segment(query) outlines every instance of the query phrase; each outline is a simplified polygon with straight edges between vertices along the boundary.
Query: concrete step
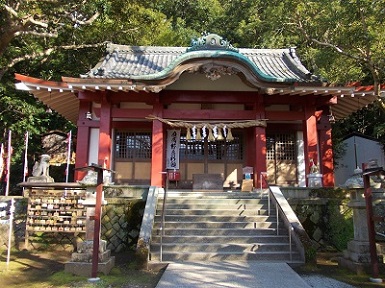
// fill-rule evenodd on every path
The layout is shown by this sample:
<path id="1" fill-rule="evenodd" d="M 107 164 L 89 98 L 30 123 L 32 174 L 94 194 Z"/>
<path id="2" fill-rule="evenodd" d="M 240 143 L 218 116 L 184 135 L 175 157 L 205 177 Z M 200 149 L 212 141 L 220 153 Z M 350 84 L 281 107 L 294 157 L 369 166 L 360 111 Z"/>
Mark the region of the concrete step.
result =
<path id="1" fill-rule="evenodd" d="M 215 204 L 217 203 L 208 203 L 204 201 L 202 201 L 198 203 L 197 202 L 183 203 L 175 203 L 167 202 L 166 206 L 166 210 L 171 209 L 202 209 L 219 210 L 223 209 L 242 210 L 246 210 L 250 209 L 254 210 L 261 209 L 268 209 L 268 203 L 266 202 L 244 203 L 226 203 L 226 202 Z M 161 210 L 163 206 L 161 203 L 158 207 L 159 210 Z M 274 208 L 272 205 L 270 209 Z"/>
<path id="2" fill-rule="evenodd" d="M 276 228 L 277 224 L 275 221 L 263 221 L 263 218 L 258 221 L 254 222 L 248 222 L 244 221 L 238 222 L 215 222 L 211 221 L 203 222 L 196 222 L 188 221 L 184 222 L 180 221 L 167 221 L 164 226 L 170 229 L 177 229 L 181 228 L 190 229 L 219 229 L 223 228 L 242 229 L 270 228 Z M 160 229 L 160 223 L 155 221 L 154 225 L 154 229 Z"/>
<path id="3" fill-rule="evenodd" d="M 221 236 L 219 235 L 226 236 L 238 236 L 242 235 L 251 237 L 255 237 L 261 235 L 277 235 L 276 228 L 267 228 L 245 229 L 234 229 L 230 228 L 212 229 L 199 229 L 195 228 L 193 229 L 185 228 L 180 228 L 176 229 L 172 228 L 167 228 L 167 223 L 164 229 L 164 235 L 173 236 L 180 236 L 184 235 L 197 236 Z M 284 235 L 288 232 L 284 229 L 279 229 L 279 235 Z M 155 233 L 159 233 L 159 231 L 155 231 Z"/>
<path id="4" fill-rule="evenodd" d="M 274 262 L 301 263 L 299 254 L 294 251 L 292 253 L 279 251 L 277 252 L 195 252 L 191 253 L 177 252 L 168 252 L 162 254 L 162 261 L 174 262 L 179 261 L 253 261 Z M 159 253 L 151 253 L 151 261 L 159 261 Z"/>
<path id="5" fill-rule="evenodd" d="M 168 206 L 165 211 L 165 215 L 169 216 L 174 215 L 192 215 L 196 216 L 203 215 L 212 216 L 210 215 L 217 216 L 249 216 L 268 215 L 267 210 L 263 209 L 250 209 L 246 210 L 242 209 L 218 209 L 220 208 L 214 209 L 170 209 Z M 161 211 L 157 211 L 157 215 L 161 215 Z"/>
<path id="6" fill-rule="evenodd" d="M 168 205 L 177 204 L 183 205 L 184 204 L 191 205 L 189 204 L 214 205 L 248 205 L 263 204 L 267 204 L 267 199 L 251 198 L 246 199 L 236 198 L 222 198 L 218 199 L 212 198 L 205 199 L 207 198 L 191 198 L 193 197 L 187 198 L 172 198 L 168 197 L 167 196 L 166 201 Z M 158 204 L 162 204 L 162 200 L 161 202 Z"/>
<path id="7" fill-rule="evenodd" d="M 290 247 L 289 243 L 245 243 L 232 243 L 230 242 L 225 244 L 221 243 L 194 243 L 188 242 L 186 243 L 163 243 L 162 248 L 164 253 L 175 252 L 193 253 L 198 252 L 232 252 L 236 253 L 245 252 L 280 252 L 286 252 L 290 251 Z M 159 252 L 160 248 L 160 245 L 155 245 L 150 248 L 153 253 Z"/>
<path id="8" fill-rule="evenodd" d="M 199 199 L 262 199 L 267 198 L 267 192 L 262 193 L 256 192 L 226 192 L 221 191 L 215 192 L 198 191 L 190 192 L 174 190 L 168 190 L 166 196 L 167 198 L 190 199 L 188 198 Z M 160 192 L 158 196 L 160 198 L 164 198 L 164 193 Z"/>
<path id="9" fill-rule="evenodd" d="M 191 243 L 215 243 L 219 244 L 236 243 L 246 244 L 255 243 L 288 243 L 289 241 L 287 235 L 258 235 L 255 237 L 251 237 L 247 235 L 227 236 L 229 235 L 216 235 L 212 236 L 206 235 L 200 236 L 184 235 L 180 235 L 177 237 L 168 235 L 164 235 L 162 239 L 163 243 Z M 159 234 L 155 234 L 152 238 L 152 243 L 157 246 L 160 242 L 160 238 Z"/>
<path id="10" fill-rule="evenodd" d="M 266 218 L 266 217 L 272 220 L 271 222 L 277 222 L 274 219 L 275 216 L 268 216 L 266 212 L 265 214 L 253 216 L 235 215 L 237 216 L 214 215 L 165 215 L 165 220 L 168 222 L 225 222 L 262 222 L 259 220 Z M 155 222 L 161 222 L 161 216 L 156 214 L 155 218 Z"/>
<path id="11" fill-rule="evenodd" d="M 221 261 L 225 260 L 234 261 L 252 260 L 257 261 L 292 262 L 300 261 L 300 257 L 293 248 L 290 255 L 288 231 L 281 222 L 278 223 L 279 227 L 277 236 L 277 221 L 275 207 L 271 206 L 269 214 L 267 198 L 260 199 L 260 195 L 253 193 L 227 193 L 220 192 L 198 193 L 182 193 L 176 192 L 167 194 L 162 241 L 162 261 Z M 151 254 L 151 260 L 159 261 L 160 247 L 160 224 L 163 199 L 159 199 L 157 210 L 157 215 L 155 215 L 152 239 L 150 248 Z"/>

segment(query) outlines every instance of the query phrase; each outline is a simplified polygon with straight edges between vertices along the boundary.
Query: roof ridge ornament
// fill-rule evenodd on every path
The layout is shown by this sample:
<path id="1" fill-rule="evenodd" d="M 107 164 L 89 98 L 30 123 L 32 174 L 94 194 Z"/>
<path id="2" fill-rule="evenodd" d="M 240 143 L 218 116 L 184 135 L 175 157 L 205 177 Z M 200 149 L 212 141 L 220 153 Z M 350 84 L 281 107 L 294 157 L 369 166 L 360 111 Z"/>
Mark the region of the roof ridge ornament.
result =
<path id="1" fill-rule="evenodd" d="M 229 41 L 220 36 L 216 34 L 208 33 L 203 33 L 201 38 L 193 38 L 191 41 L 191 46 L 185 51 L 187 52 L 203 50 L 225 50 L 239 53 L 239 50 L 231 45 Z"/>

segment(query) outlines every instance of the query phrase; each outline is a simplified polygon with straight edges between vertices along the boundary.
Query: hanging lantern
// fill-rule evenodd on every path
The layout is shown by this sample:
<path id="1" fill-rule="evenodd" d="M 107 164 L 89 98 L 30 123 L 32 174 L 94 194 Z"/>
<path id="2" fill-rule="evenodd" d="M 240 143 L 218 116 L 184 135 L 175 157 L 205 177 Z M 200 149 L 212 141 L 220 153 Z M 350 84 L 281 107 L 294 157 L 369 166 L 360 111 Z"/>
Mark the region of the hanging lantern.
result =
<path id="1" fill-rule="evenodd" d="M 186 139 L 187 140 L 191 140 L 191 133 L 190 128 L 187 128 Z"/>
<path id="2" fill-rule="evenodd" d="M 220 141 L 224 140 L 225 138 L 223 136 L 222 132 L 222 128 L 218 128 L 217 134 L 217 138 L 216 139 Z"/>
<path id="3" fill-rule="evenodd" d="M 215 137 L 214 137 L 212 129 L 209 128 L 208 131 L 209 129 L 208 141 L 213 141 L 211 142 L 215 141 Z"/>
<path id="4" fill-rule="evenodd" d="M 198 140 L 202 140 L 201 129 L 199 128 L 197 128 L 197 133 L 195 139 Z"/>
<path id="5" fill-rule="evenodd" d="M 227 136 L 226 137 L 227 141 L 231 141 L 235 139 L 234 138 L 231 131 L 231 128 L 226 129 L 229 130 L 227 132 Z"/>

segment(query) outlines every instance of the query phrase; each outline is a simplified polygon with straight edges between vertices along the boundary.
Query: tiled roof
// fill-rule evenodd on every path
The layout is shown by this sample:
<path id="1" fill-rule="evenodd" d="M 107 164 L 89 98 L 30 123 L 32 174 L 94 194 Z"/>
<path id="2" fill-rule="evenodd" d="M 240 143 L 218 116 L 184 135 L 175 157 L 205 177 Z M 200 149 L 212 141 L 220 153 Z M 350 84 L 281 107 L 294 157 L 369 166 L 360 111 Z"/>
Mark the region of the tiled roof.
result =
<path id="1" fill-rule="evenodd" d="M 105 55 L 96 66 L 80 78 L 62 77 L 62 82 L 47 81 L 18 74 L 15 75 L 17 89 L 28 91 L 48 106 L 57 111 L 69 120 L 76 122 L 78 118 L 79 106 L 78 91 L 85 91 L 143 91 L 157 93 L 178 79 L 179 75 L 185 71 L 206 73 L 212 81 L 219 75 L 231 75 L 235 73 L 243 73 L 244 79 L 249 85 L 259 88 L 262 93 L 279 96 L 312 95 L 334 97 L 336 102 L 331 108 L 336 119 L 341 119 L 354 112 L 377 100 L 373 86 L 356 86 L 334 87 L 321 82 L 318 78 L 306 69 L 296 55 L 295 49 L 238 49 L 233 47 L 221 37 L 215 34 L 209 34 L 193 41 L 190 47 L 148 47 L 108 44 Z M 381 87 L 381 95 L 385 95 L 385 87 Z"/>
<path id="2" fill-rule="evenodd" d="M 113 79 L 156 80 L 166 78 L 168 74 L 174 69 L 185 62 L 204 59 L 217 59 L 219 63 L 223 59 L 229 61 L 237 61 L 241 63 L 249 69 L 262 80 L 268 82 L 296 82 L 300 83 L 307 82 L 320 82 L 319 79 L 309 72 L 302 64 L 298 58 L 293 48 L 287 49 L 250 49 L 242 48 L 237 51 L 208 49 L 188 51 L 189 47 L 175 47 L 129 46 L 113 44 L 109 43 L 107 47 L 106 54 L 97 65 L 86 74 L 81 76 L 82 78 Z"/>
<path id="3" fill-rule="evenodd" d="M 136 77 L 146 75 L 150 75 L 161 72 L 186 51 L 186 48 L 158 47 L 130 46 L 112 44 L 108 44 L 106 55 L 92 70 L 87 73 L 85 77 L 90 78 L 107 78 L 111 79 L 122 78 L 126 79 L 132 77 Z"/>

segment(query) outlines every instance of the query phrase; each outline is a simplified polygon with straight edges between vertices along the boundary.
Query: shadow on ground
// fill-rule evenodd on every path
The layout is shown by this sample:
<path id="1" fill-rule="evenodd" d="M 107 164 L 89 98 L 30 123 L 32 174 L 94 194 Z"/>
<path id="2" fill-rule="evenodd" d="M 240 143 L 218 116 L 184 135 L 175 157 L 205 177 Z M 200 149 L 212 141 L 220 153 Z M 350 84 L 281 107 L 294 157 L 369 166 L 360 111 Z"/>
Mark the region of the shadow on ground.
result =
<path id="1" fill-rule="evenodd" d="M 22 287 L 36 288 L 51 287 L 94 287 L 89 284 L 87 278 L 72 275 L 68 273 L 64 273 L 64 264 L 71 259 L 71 252 L 67 251 L 28 251 L 16 251 L 11 253 L 11 259 L 8 266 L 6 263 L 7 257 L 7 252 L 3 251 L 0 256 L 0 287 L 11 287 L 15 288 Z M 102 279 L 98 287 L 145 288 L 151 288 L 155 287 L 163 271 L 148 271 L 138 268 L 135 258 L 135 254 L 131 251 L 128 251 L 115 254 L 116 264 L 110 275 L 104 276 L 103 274 L 99 275 Z"/>

